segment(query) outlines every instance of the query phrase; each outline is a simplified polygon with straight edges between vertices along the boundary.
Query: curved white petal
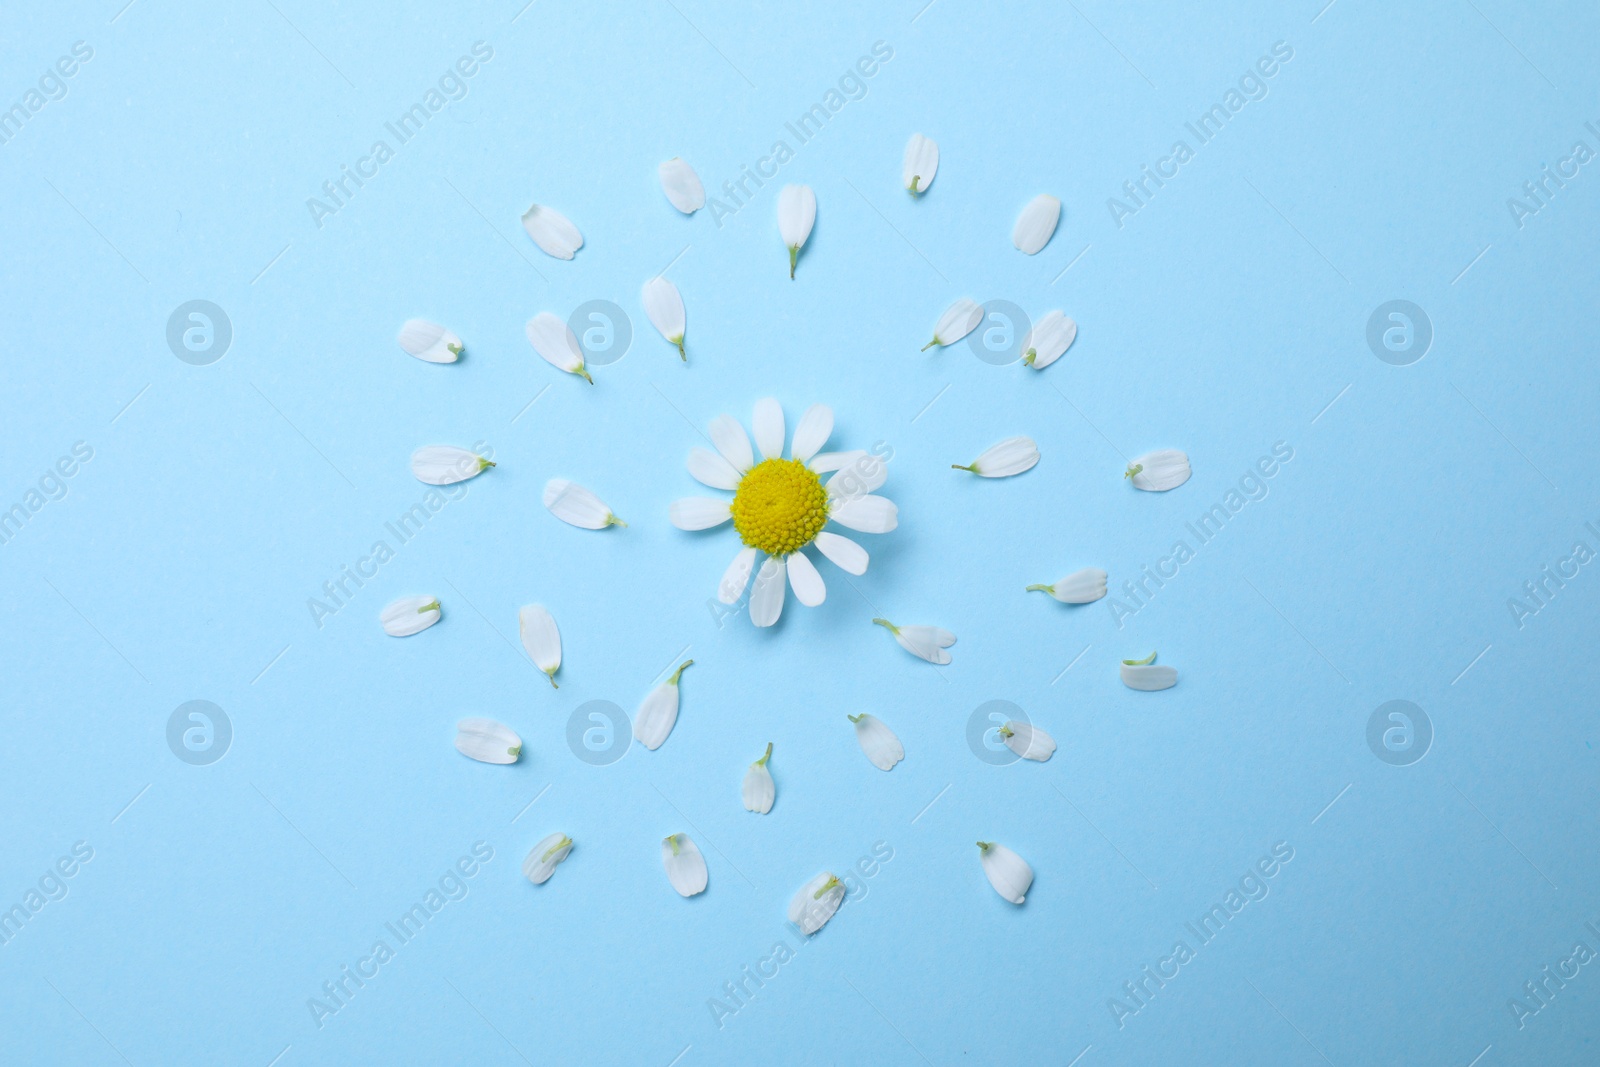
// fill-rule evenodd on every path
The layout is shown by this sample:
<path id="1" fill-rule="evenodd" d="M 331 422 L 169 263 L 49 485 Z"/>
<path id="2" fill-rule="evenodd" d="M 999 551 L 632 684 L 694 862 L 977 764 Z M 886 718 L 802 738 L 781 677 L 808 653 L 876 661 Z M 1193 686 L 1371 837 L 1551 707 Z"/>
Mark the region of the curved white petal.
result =
<path id="1" fill-rule="evenodd" d="M 910 193 L 919 194 L 927 190 L 936 175 L 939 161 L 939 149 L 937 143 L 916 132 L 907 142 L 903 162 L 902 185 Z"/>
<path id="2" fill-rule="evenodd" d="M 1040 251 L 1049 241 L 1056 229 L 1061 211 L 1060 201 L 1052 195 L 1040 194 L 1025 207 L 1017 219 L 1012 236 L 1014 246 L 1025 254 L 1032 255 Z"/>
<path id="3" fill-rule="evenodd" d="M 857 456 L 867 454 L 862 450 L 850 450 L 850 451 L 818 453 L 807 462 L 807 466 L 814 472 L 820 474 L 836 471 L 853 462 Z"/>
<path id="4" fill-rule="evenodd" d="M 957 637 L 949 631 L 936 627 L 921 625 L 899 627 L 885 620 L 875 618 L 874 622 L 888 629 L 903 649 L 925 660 L 940 665 L 951 663 L 951 656 L 944 650 L 955 643 Z"/>
<path id="5" fill-rule="evenodd" d="M 777 400 L 772 398 L 762 398 L 755 403 L 752 421 L 752 426 L 757 448 L 764 459 L 782 458 L 785 440 L 785 421 L 782 409 Z"/>
<path id="6" fill-rule="evenodd" d="M 818 403 L 808 408 L 796 427 L 790 453 L 792 458 L 804 463 L 812 459 L 827 441 L 833 430 L 834 416 L 830 406 Z"/>
<path id="7" fill-rule="evenodd" d="M 997 893 L 1012 904 L 1022 904 L 1033 880 L 1033 872 L 1030 866 L 1013 851 L 1000 844 L 980 842 L 981 862 L 985 875 Z"/>
<path id="8" fill-rule="evenodd" d="M 1057 360 L 1071 345 L 1075 339 L 1077 331 L 1077 323 L 1058 310 L 1052 310 L 1034 324 L 1022 344 L 1024 355 L 1023 362 L 1037 369 L 1042 369 Z"/>
<path id="9" fill-rule="evenodd" d="M 664 277 L 658 276 L 646 282 L 641 290 L 641 300 L 647 315 L 652 324 L 665 339 L 679 348 L 681 358 L 687 359 L 683 348 L 686 324 L 685 310 L 680 292 L 674 283 Z"/>
<path id="10" fill-rule="evenodd" d="M 447 485 L 470 479 L 495 464 L 471 451 L 453 446 L 434 445 L 422 447 L 415 451 L 411 458 L 411 469 L 415 477 L 428 484 Z"/>
<path id="11" fill-rule="evenodd" d="M 812 562 L 803 552 L 797 551 L 786 557 L 788 578 L 798 600 L 805 606 L 816 607 L 824 602 L 826 594 L 825 583 Z"/>
<path id="12" fill-rule="evenodd" d="M 847 538 L 824 530 L 817 535 L 814 544 L 823 555 L 846 572 L 858 576 L 865 573 L 868 567 L 869 556 L 865 549 L 855 542 Z"/>
<path id="13" fill-rule="evenodd" d="M 1097 601 L 1107 594 L 1107 573 L 1100 568 L 1088 567 L 1072 573 L 1051 585 L 1031 586 L 1027 589 L 1046 592 L 1059 602 L 1071 604 L 1083 604 Z"/>
<path id="14" fill-rule="evenodd" d="M 847 892 L 842 882 L 830 872 L 824 871 L 809 881 L 793 896 L 787 911 L 787 919 L 809 937 L 827 923 L 837 911 Z"/>
<path id="15" fill-rule="evenodd" d="M 946 346 L 962 339 L 980 324 L 984 316 L 983 308 L 973 300 L 964 297 L 957 300 L 945 310 L 936 324 L 933 338 L 922 350 L 936 346 Z"/>
<path id="16" fill-rule="evenodd" d="M 561 663 L 561 638 L 555 621 L 547 609 L 536 604 L 522 607 L 519 611 L 519 629 L 522 645 L 536 666 L 549 677 L 551 684 L 555 686 L 554 676 Z"/>
<path id="17" fill-rule="evenodd" d="M 706 198 L 703 185 L 697 173 L 690 164 L 677 156 L 658 165 L 658 173 L 664 193 L 675 208 L 682 213 L 691 214 L 705 205 Z"/>
<path id="18" fill-rule="evenodd" d="M 675 724 L 679 709 L 679 681 L 684 670 L 693 660 L 683 663 L 670 678 L 663 682 L 644 699 L 635 714 L 633 726 L 634 737 L 651 750 L 657 749 L 667 738 Z"/>
<path id="19" fill-rule="evenodd" d="M 687 835 L 679 833 L 664 839 L 662 843 L 662 861 L 672 888 L 685 898 L 698 894 L 706 888 L 708 877 L 706 864 L 702 854 L 695 844 Z"/>
<path id="20" fill-rule="evenodd" d="M 584 240 L 577 227 L 560 212 L 546 206 L 534 204 L 522 215 L 522 222 L 525 230 L 542 251 L 555 258 L 571 261 L 576 250 L 583 246 Z"/>
<path id="21" fill-rule="evenodd" d="M 1008 477 L 1027 471 L 1039 462 L 1040 456 L 1035 442 L 1027 436 L 1017 436 L 1003 440 L 985 451 L 970 466 L 957 468 L 971 471 L 983 477 L 990 478 Z"/>
<path id="22" fill-rule="evenodd" d="M 690 497 L 673 501 L 669 508 L 669 518 L 674 526 L 684 531 L 697 531 L 712 528 L 730 520 L 732 516 L 729 500 L 724 499 L 700 497 Z"/>
<path id="23" fill-rule="evenodd" d="M 543 492 L 543 505 L 555 516 L 565 522 L 581 528 L 597 530 L 613 525 L 625 525 L 614 514 L 609 507 L 585 487 L 561 478 L 553 478 L 548 481 Z"/>
<path id="24" fill-rule="evenodd" d="M 593 382 L 585 368 L 582 351 L 576 336 L 564 320 L 549 312 L 541 312 L 526 324 L 525 333 L 530 344 L 541 357 L 557 369 L 583 377 Z"/>
<path id="25" fill-rule="evenodd" d="M 692 477 L 709 487 L 731 491 L 737 488 L 741 476 L 739 472 L 719 454 L 695 445 L 690 451 L 687 468 Z"/>
<path id="26" fill-rule="evenodd" d="M 733 605 L 741 598 L 748 583 L 757 555 L 757 550 L 752 547 L 745 547 L 734 557 L 718 585 L 718 600 L 724 604 Z"/>
<path id="27" fill-rule="evenodd" d="M 768 767 L 772 752 L 772 746 L 769 742 L 765 755 L 761 759 L 751 764 L 746 773 L 741 787 L 742 801 L 746 810 L 762 814 L 770 813 L 775 797 L 775 783 Z"/>
<path id="28" fill-rule="evenodd" d="M 844 526 L 863 533 L 881 534 L 894 530 L 898 524 L 898 511 L 896 505 L 886 498 L 873 495 L 867 495 L 844 501 L 829 510 L 829 518 Z"/>
<path id="29" fill-rule="evenodd" d="M 904 749 L 899 739 L 888 726 L 871 714 L 864 713 L 859 716 L 850 716 L 855 725 L 857 742 L 867 757 L 878 769 L 888 771 L 904 758 Z"/>
<path id="30" fill-rule="evenodd" d="M 749 611 L 752 623 L 760 628 L 774 625 L 780 616 L 785 596 L 786 568 L 783 558 L 769 556 L 763 563 L 756 577 L 750 597 Z"/>
<path id="31" fill-rule="evenodd" d="M 887 464 L 881 459 L 862 450 L 841 454 L 844 458 L 834 475 L 824 484 L 830 499 L 830 506 L 836 506 L 835 501 L 847 500 L 876 491 L 887 482 L 888 471 Z"/>
<path id="32" fill-rule="evenodd" d="M 440 618 L 440 604 L 436 596 L 410 596 L 400 598 L 385 606 L 380 613 L 380 622 L 387 635 L 400 637 L 413 635 L 434 625 Z"/>
<path id="33" fill-rule="evenodd" d="M 1148 491 L 1166 491 L 1181 485 L 1191 477 L 1191 469 L 1187 455 L 1180 450 L 1166 449 L 1151 452 L 1134 460 L 1127 469 L 1142 468 L 1139 472 L 1128 475 L 1135 488 Z"/>
<path id="34" fill-rule="evenodd" d="M 1141 691 L 1158 691 L 1170 688 L 1176 685 L 1178 678 L 1176 669 L 1169 666 L 1124 664 L 1120 666 L 1121 680 L 1128 688 Z"/>
<path id="35" fill-rule="evenodd" d="M 1008 720 L 1003 726 L 1000 732 L 1005 744 L 1014 752 L 1023 758 L 1040 762 L 1047 761 L 1056 749 L 1056 742 L 1048 733 L 1028 723 Z"/>
<path id="36" fill-rule="evenodd" d="M 554 833 L 543 839 L 530 850 L 523 863 L 522 871 L 532 884 L 542 884 L 550 878 L 557 866 L 565 860 L 570 853 L 574 844 L 571 838 L 562 833 Z"/>
<path id="37" fill-rule="evenodd" d="M 397 338 L 400 347 L 409 354 L 421 360 L 436 363 L 451 363 L 458 360 L 463 350 L 462 342 L 459 336 L 442 326 L 423 319 L 411 319 L 404 323 Z"/>
<path id="38" fill-rule="evenodd" d="M 741 474 L 748 471 L 754 464 L 754 457 L 749 439 L 741 425 L 729 415 L 718 415 L 710 421 L 708 429 L 711 440 L 719 453 Z"/>
<path id="39" fill-rule="evenodd" d="M 814 224 L 816 212 L 816 200 L 813 190 L 807 185 L 786 185 L 780 192 L 778 200 L 778 214 L 780 233 L 790 256 L 790 272 L 793 279 L 799 251 L 809 237 Z"/>
<path id="40" fill-rule="evenodd" d="M 485 718 L 467 718 L 458 722 L 455 746 L 462 754 L 481 762 L 504 765 L 514 763 L 519 759 L 522 749 L 522 740 L 516 733 L 498 722 Z"/>

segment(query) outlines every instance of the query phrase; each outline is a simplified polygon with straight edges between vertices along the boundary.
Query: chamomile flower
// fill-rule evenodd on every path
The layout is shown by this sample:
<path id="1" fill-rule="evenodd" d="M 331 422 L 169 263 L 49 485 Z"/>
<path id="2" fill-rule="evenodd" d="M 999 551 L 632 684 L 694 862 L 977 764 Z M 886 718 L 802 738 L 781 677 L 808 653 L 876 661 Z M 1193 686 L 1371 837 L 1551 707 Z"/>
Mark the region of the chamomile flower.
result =
<path id="1" fill-rule="evenodd" d="M 863 533 L 887 533 L 897 528 L 898 512 L 892 501 L 872 493 L 886 481 L 885 464 L 840 463 L 840 453 L 818 455 L 833 429 L 833 412 L 819 403 L 806 410 L 794 432 L 788 459 L 782 458 L 785 430 L 783 410 L 774 399 L 758 401 L 752 422 L 759 458 L 742 426 L 729 415 L 717 416 L 708 428 L 717 452 L 696 447 L 687 460 L 690 475 L 711 488 L 734 492 L 732 500 L 704 497 L 680 499 L 670 506 L 670 520 L 682 530 L 704 530 L 731 521 L 743 544 L 719 583 L 718 600 L 733 605 L 743 596 L 760 557 L 765 556 L 750 592 L 750 619 L 757 626 L 772 626 L 782 614 L 786 581 L 802 604 L 814 607 L 824 602 L 827 587 L 805 548 L 811 545 L 848 573 L 865 573 L 868 555 L 856 542 L 823 528 L 830 521 Z M 824 482 L 822 473 L 838 471 Z"/>

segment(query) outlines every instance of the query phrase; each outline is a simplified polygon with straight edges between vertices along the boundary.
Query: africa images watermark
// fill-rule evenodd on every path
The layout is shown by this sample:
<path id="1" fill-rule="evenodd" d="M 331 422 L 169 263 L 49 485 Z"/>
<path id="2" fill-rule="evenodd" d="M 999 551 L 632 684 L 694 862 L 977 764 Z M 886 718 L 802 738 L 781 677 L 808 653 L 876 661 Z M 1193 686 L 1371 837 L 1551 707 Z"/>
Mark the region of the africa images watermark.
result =
<path id="1" fill-rule="evenodd" d="M 70 455 L 63 455 L 43 472 L 34 485 L 25 490 L 19 501 L 6 509 L 0 503 L 0 545 L 7 544 L 20 533 L 26 524 L 49 503 L 65 498 L 69 492 L 68 481 L 78 473 L 82 464 L 87 464 L 95 455 L 93 447 L 85 441 L 79 440 L 72 445 Z"/>
<path id="2" fill-rule="evenodd" d="M 1582 967 L 1596 959 L 1597 953 L 1581 940 L 1575 942 L 1569 955 L 1556 959 L 1553 972 L 1551 964 L 1545 964 L 1535 978 L 1524 982 L 1522 989 L 1525 999 L 1514 997 L 1508 999 L 1507 1006 L 1519 1030 L 1525 1029 L 1528 1021 L 1551 1004 L 1568 983 L 1579 977 Z M 1584 928 L 1600 942 L 1600 927 L 1593 921 L 1587 921 Z"/>
<path id="3" fill-rule="evenodd" d="M 1506 205 L 1512 220 L 1519 230 L 1524 228 L 1528 220 L 1547 207 L 1567 184 L 1579 176 L 1584 165 L 1596 158 L 1596 152 L 1584 139 L 1575 139 L 1568 153 L 1557 160 L 1553 172 L 1550 163 L 1541 164 L 1541 171 L 1537 176 L 1523 183 L 1521 195 L 1507 198 Z M 1584 127 L 1600 145 L 1600 131 L 1593 122 L 1585 122 Z"/>
<path id="4" fill-rule="evenodd" d="M 37 80 L 36 86 L 26 89 L 8 109 L 0 110 L 0 145 L 7 144 L 21 132 L 25 124 L 51 102 L 63 99 L 68 95 L 69 87 L 68 83 L 94 56 L 94 48 L 80 39 L 72 44 L 69 55 L 61 55 L 51 67 L 47 67 Z"/>
<path id="5" fill-rule="evenodd" d="M 1509 597 L 1506 606 L 1519 631 L 1526 626 L 1526 620 L 1534 616 L 1550 604 L 1569 582 L 1578 576 L 1582 567 L 1596 558 L 1595 550 L 1584 540 L 1576 540 L 1568 554 L 1555 560 L 1553 570 L 1551 564 L 1544 564 L 1535 578 L 1524 581 L 1522 595 Z M 1585 529 L 1600 541 L 1600 528 L 1593 521 L 1585 523 Z"/>

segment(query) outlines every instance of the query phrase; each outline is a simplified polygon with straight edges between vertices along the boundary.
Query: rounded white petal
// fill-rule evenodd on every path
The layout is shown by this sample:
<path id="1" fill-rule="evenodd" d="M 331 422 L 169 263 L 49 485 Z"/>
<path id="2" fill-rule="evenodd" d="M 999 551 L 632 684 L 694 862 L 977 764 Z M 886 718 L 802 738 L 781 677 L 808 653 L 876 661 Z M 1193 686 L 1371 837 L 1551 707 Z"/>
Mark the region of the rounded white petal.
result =
<path id="1" fill-rule="evenodd" d="M 447 485 L 470 479 L 494 464 L 471 451 L 453 446 L 434 445 L 420 448 L 411 456 L 411 469 L 415 477 L 428 484 Z"/>
<path id="2" fill-rule="evenodd" d="M 888 771 L 904 758 L 904 749 L 899 739 L 889 727 L 874 716 L 864 713 L 855 719 L 856 738 L 863 752 L 872 763 L 881 770 Z"/>
<path id="3" fill-rule="evenodd" d="M 1049 586 L 1032 587 L 1048 593 L 1059 602 L 1073 604 L 1083 604 L 1097 601 L 1107 594 L 1107 573 L 1100 568 L 1088 567 L 1070 574 Z"/>
<path id="4" fill-rule="evenodd" d="M 1023 342 L 1024 362 L 1036 369 L 1042 369 L 1057 360 L 1071 345 L 1075 339 L 1077 331 L 1077 323 L 1058 310 L 1052 310 L 1035 323 Z"/>
<path id="5" fill-rule="evenodd" d="M 990 843 L 981 843 L 981 863 L 985 874 L 996 892 L 1010 903 L 1022 904 L 1033 880 L 1033 872 L 1030 866 L 1014 852 L 1002 845 Z"/>
<path id="6" fill-rule="evenodd" d="M 673 501 L 669 508 L 669 518 L 673 525 L 684 531 L 697 531 L 712 528 L 730 520 L 732 516 L 729 500 L 716 498 L 692 497 Z"/>
<path id="7" fill-rule="evenodd" d="M 944 650 L 956 642 L 955 634 L 941 628 L 921 625 L 900 627 L 889 626 L 890 631 L 903 649 L 920 658 L 932 663 L 943 665 L 951 662 L 951 656 Z"/>
<path id="8" fill-rule="evenodd" d="M 985 451 L 968 467 L 957 469 L 967 469 L 983 477 L 990 478 L 1008 477 L 1027 471 L 1039 462 L 1040 455 L 1034 441 L 1026 436 L 1017 436 L 1003 440 Z"/>
<path id="9" fill-rule="evenodd" d="M 785 440 L 785 421 L 783 411 L 777 400 L 770 398 L 764 398 L 757 401 L 754 407 L 752 426 L 757 448 L 764 459 L 782 458 Z"/>
<path id="10" fill-rule="evenodd" d="M 699 849 L 687 835 L 679 833 L 664 839 L 662 843 L 662 861 L 672 887 L 684 898 L 698 894 L 706 888 L 708 877 L 706 863 Z"/>
<path id="11" fill-rule="evenodd" d="M 385 606 L 380 613 L 380 621 L 385 632 L 391 636 L 401 637 L 413 635 L 434 625 L 440 619 L 440 604 L 436 596 L 411 596 L 400 598 Z"/>
<path id="12" fill-rule="evenodd" d="M 817 549 L 832 562 L 848 573 L 858 576 L 865 573 L 868 567 L 869 556 L 865 549 L 855 542 L 847 538 L 824 530 L 818 534 L 814 542 Z"/>
<path id="13" fill-rule="evenodd" d="M 1040 251 L 1049 241 L 1056 229 L 1061 211 L 1060 201 L 1052 195 L 1040 194 L 1025 207 L 1017 219 L 1012 236 L 1014 246 L 1025 254 L 1032 255 Z"/>
<path id="14" fill-rule="evenodd" d="M 748 583 L 757 555 L 757 550 L 752 547 L 745 547 L 734 557 L 718 585 L 718 600 L 724 604 L 733 605 L 741 598 Z"/>
<path id="15" fill-rule="evenodd" d="M 798 551 L 786 557 L 788 578 L 798 600 L 805 606 L 816 607 L 824 602 L 826 594 L 825 583 L 812 562 L 803 552 Z"/>
<path id="16" fill-rule="evenodd" d="M 731 491 L 737 488 L 742 475 L 728 461 L 719 454 L 698 446 L 691 449 L 687 465 L 688 470 L 692 477 L 709 487 Z"/>
<path id="17" fill-rule="evenodd" d="M 555 258 L 571 261 L 576 250 L 583 246 L 584 240 L 576 226 L 557 210 L 534 203 L 521 218 L 525 230 L 542 251 Z"/>
<path id="18" fill-rule="evenodd" d="M 1135 488 L 1148 491 L 1166 491 L 1181 485 L 1191 477 L 1191 469 L 1187 455 L 1180 450 L 1166 449 L 1151 452 L 1134 460 L 1127 469 L 1143 468 L 1129 477 Z"/>
<path id="19" fill-rule="evenodd" d="M 541 884 L 549 879 L 558 865 L 566 859 L 573 847 L 573 841 L 563 833 L 554 833 L 543 839 L 530 850 L 522 865 L 523 874 L 534 884 Z"/>
<path id="20" fill-rule="evenodd" d="M 939 151 L 937 143 L 916 132 L 908 140 L 904 154 L 902 184 L 907 191 L 916 194 L 925 192 L 932 182 L 936 174 L 939 160 Z"/>
<path id="21" fill-rule="evenodd" d="M 807 466 L 814 472 L 820 474 L 836 471 L 853 462 L 857 456 L 866 454 L 864 450 L 849 450 L 851 451 L 819 453 L 815 455 L 807 462 Z"/>
<path id="22" fill-rule="evenodd" d="M 585 487 L 561 478 L 553 478 L 548 481 L 543 492 L 543 505 L 554 515 L 561 520 L 577 527 L 596 530 L 621 524 L 609 507 Z"/>
<path id="23" fill-rule="evenodd" d="M 693 661 L 687 661 L 667 680 L 663 682 L 644 699 L 634 715 L 633 736 L 651 750 L 655 750 L 666 740 L 675 724 L 679 709 L 679 680 L 683 671 Z"/>
<path id="24" fill-rule="evenodd" d="M 775 783 L 766 763 L 771 754 L 771 745 L 763 759 L 751 764 L 746 773 L 741 788 L 743 805 L 747 811 L 763 814 L 770 813 L 775 797 Z"/>
<path id="25" fill-rule="evenodd" d="M 536 604 L 522 607 L 519 611 L 519 630 L 522 644 L 530 658 L 539 669 L 550 677 L 554 685 L 554 675 L 561 663 L 561 638 L 555 621 L 546 608 Z"/>
<path id="26" fill-rule="evenodd" d="M 450 363 L 458 360 L 464 347 L 459 336 L 442 326 L 423 319 L 411 319 L 404 323 L 397 339 L 400 346 L 407 353 L 421 360 L 436 363 Z"/>
<path id="27" fill-rule="evenodd" d="M 841 502 L 830 510 L 828 518 L 848 528 L 865 533 L 881 534 L 894 530 L 898 524 L 898 513 L 896 505 L 886 498 L 873 495 L 865 495 Z"/>
<path id="28" fill-rule="evenodd" d="M 646 282 L 641 290 L 641 300 L 647 315 L 652 324 L 667 341 L 682 348 L 686 326 L 685 310 L 680 292 L 674 283 L 664 277 L 658 276 Z"/>
<path id="29" fill-rule="evenodd" d="M 1176 669 L 1169 666 L 1145 665 L 1134 665 L 1125 663 L 1120 666 L 1120 674 L 1123 684 L 1132 689 L 1143 691 L 1158 691 L 1173 687 L 1177 682 L 1178 677 Z"/>
<path id="30" fill-rule="evenodd" d="M 805 464 L 818 453 L 831 435 L 834 423 L 834 417 L 831 407 L 818 403 L 807 409 L 796 427 L 790 453 L 792 458 Z"/>
<path id="31" fill-rule="evenodd" d="M 697 173 L 690 164 L 677 156 L 658 165 L 658 173 L 664 193 L 675 208 L 682 213 L 691 214 L 705 205 L 706 198 L 703 185 Z"/>
<path id="32" fill-rule="evenodd" d="M 814 191 L 807 185 L 786 185 L 780 192 L 778 200 L 778 213 L 780 233 L 786 246 L 793 250 L 803 246 L 811 233 L 816 216 L 816 201 Z"/>
<path id="33" fill-rule="evenodd" d="M 787 913 L 788 921 L 796 926 L 805 935 L 813 934 L 829 921 L 837 911 L 846 894 L 845 886 L 830 872 L 824 871 L 808 882 L 795 895 L 790 902 Z"/>
<path id="34" fill-rule="evenodd" d="M 980 324 L 984 315 L 983 308 L 973 300 L 964 297 L 955 301 L 940 317 L 935 327 L 933 339 L 923 350 L 936 345 L 948 346 L 962 339 Z"/>
<path id="35" fill-rule="evenodd" d="M 834 506 L 834 501 L 842 501 L 876 491 L 887 483 L 888 467 L 883 460 L 862 450 L 841 454 L 844 458 L 833 477 L 827 480 L 826 489 L 830 498 L 830 506 Z"/>
<path id="36" fill-rule="evenodd" d="M 581 348 L 576 336 L 564 320 L 549 312 L 541 312 L 525 325 L 525 335 L 536 352 L 551 365 L 564 372 L 582 375 L 587 378 Z"/>
<path id="37" fill-rule="evenodd" d="M 709 422 L 709 435 L 718 452 L 741 474 L 749 470 L 754 464 L 754 456 L 748 437 L 740 424 L 729 415 L 718 415 Z"/>
<path id="38" fill-rule="evenodd" d="M 1001 733 L 1005 744 L 1014 752 L 1023 758 L 1040 762 L 1047 761 L 1056 750 L 1056 743 L 1048 733 L 1027 723 L 1012 721 L 1004 723 Z"/>
<path id="39" fill-rule="evenodd" d="M 522 749 L 522 740 L 516 733 L 498 722 L 485 718 L 467 718 L 458 722 L 455 746 L 462 754 L 481 762 L 504 765 L 514 763 L 519 759 Z"/>
<path id="40" fill-rule="evenodd" d="M 775 624 L 780 616 L 785 597 L 786 567 L 783 558 L 769 556 L 763 563 L 757 575 L 751 592 L 749 610 L 752 623 L 760 628 Z"/>

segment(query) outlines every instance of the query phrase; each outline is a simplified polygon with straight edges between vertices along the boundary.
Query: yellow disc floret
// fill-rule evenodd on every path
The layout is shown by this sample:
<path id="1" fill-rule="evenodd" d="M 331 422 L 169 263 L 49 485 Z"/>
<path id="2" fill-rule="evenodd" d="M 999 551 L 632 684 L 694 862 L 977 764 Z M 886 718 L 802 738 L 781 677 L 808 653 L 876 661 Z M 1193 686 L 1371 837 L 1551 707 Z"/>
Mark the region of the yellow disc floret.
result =
<path id="1" fill-rule="evenodd" d="M 809 544 L 823 528 L 828 516 L 827 494 L 817 474 L 799 461 L 773 458 L 762 461 L 745 474 L 737 487 L 732 505 L 733 523 L 744 544 L 774 556 L 786 556 Z"/>

